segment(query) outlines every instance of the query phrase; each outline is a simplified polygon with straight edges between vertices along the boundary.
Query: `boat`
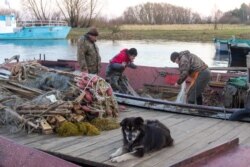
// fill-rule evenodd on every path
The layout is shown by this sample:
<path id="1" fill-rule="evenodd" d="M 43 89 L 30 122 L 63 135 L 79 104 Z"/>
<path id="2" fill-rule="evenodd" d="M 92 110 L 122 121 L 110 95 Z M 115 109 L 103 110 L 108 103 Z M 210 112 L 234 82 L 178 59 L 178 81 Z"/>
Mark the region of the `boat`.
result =
<path id="1" fill-rule="evenodd" d="M 18 21 L 17 23 L 15 16 L 13 15 L 0 15 L 0 40 L 5 40 L 10 39 L 8 40 L 19 39 L 37 39 L 65 39 L 70 31 L 71 27 L 68 26 L 66 22 L 60 21 L 53 21 L 49 20 L 45 21 L 40 20 L 38 21 Z"/>
<path id="2" fill-rule="evenodd" d="M 230 54 L 229 61 L 229 66 L 234 67 L 246 67 L 247 65 L 247 55 L 249 54 L 250 50 L 250 40 L 241 39 L 237 39 L 232 41 L 231 42 L 229 45 L 229 56 Z"/>
<path id="3" fill-rule="evenodd" d="M 250 50 L 250 40 L 246 39 L 240 39 L 233 37 L 229 39 L 221 39 L 215 38 L 214 40 L 216 51 L 217 53 L 222 54 L 228 54 L 229 56 L 229 62 L 228 66 L 231 67 L 246 67 L 247 65 L 247 55 L 249 54 Z"/>
<path id="4" fill-rule="evenodd" d="M 109 160 L 109 155 L 122 145 L 122 137 L 120 129 L 115 129 L 111 131 L 107 131 L 98 136 L 75 136 L 64 138 L 51 134 L 45 135 L 21 132 L 14 134 L 10 134 L 10 130 L 6 126 L 1 126 L 0 130 L 1 136 L 23 145 L 35 148 L 83 166 L 117 166 L 121 167 L 150 166 L 156 166 L 160 167 L 167 166 L 205 166 L 208 161 L 211 166 L 241 166 L 248 164 L 249 154 L 250 133 L 248 132 L 250 126 L 249 122 L 237 122 L 225 121 L 230 114 L 241 109 L 229 109 L 220 107 L 208 106 L 201 106 L 177 103 L 173 101 L 159 99 L 155 98 L 141 97 L 123 94 L 115 93 L 117 101 L 121 104 L 126 104 L 127 109 L 120 111 L 118 121 L 128 117 L 136 117 L 140 116 L 146 119 L 157 119 L 167 126 L 168 126 L 175 141 L 174 146 L 152 153 L 141 158 L 137 158 L 133 160 L 119 163 L 111 163 Z M 131 84 L 138 92 L 146 86 L 147 89 L 157 93 L 175 89 L 172 86 L 178 77 L 178 70 L 175 68 L 160 68 L 143 66 L 139 66 L 137 70 L 126 69 L 125 74 L 128 78 Z M 62 60 L 54 61 L 40 60 L 39 63 L 48 67 L 53 67 L 52 71 L 72 71 L 79 70 L 79 66 L 76 61 Z M 213 91 L 217 89 L 221 90 L 225 86 L 219 81 L 226 81 L 231 77 L 240 75 L 235 73 L 226 73 L 212 72 L 212 78 L 216 80 L 211 85 Z M 213 70 L 246 70 L 246 68 L 210 68 Z M 104 77 L 106 67 L 108 63 L 102 63 L 101 76 Z M 4 68 L 11 67 L 10 60 L 6 62 Z M 215 117 L 213 111 L 218 112 L 220 116 Z M 0 106 L 0 111 L 8 109 Z M 5 101 L 9 99 L 2 99 L 1 104 Z M 4 70 L 3 75 L 9 75 Z M 206 116 L 204 110 L 209 112 Z M 198 112 L 192 110 L 198 108 Z M 212 119 L 208 117 L 218 118 L 220 119 Z M 188 108 L 184 111 L 182 108 Z M 204 112 L 202 115 L 199 111 Z M 227 160 L 223 161 L 226 156 Z"/>
<path id="5" fill-rule="evenodd" d="M 58 165 L 68 167 L 79 167 L 79 166 L 75 164 L 59 158 L 38 150 L 22 145 L 18 144 L 15 142 L 11 140 L 4 137 L 0 136 L 1 152 L 1 163 L 0 163 L 2 167 L 13 166 L 27 166 L 25 167 L 40 166 L 38 163 L 43 162 L 41 166 L 45 165 L 48 166 L 56 166 Z M 13 151 L 15 152 L 13 155 Z"/>
<path id="6" fill-rule="evenodd" d="M 228 44 L 230 40 L 231 39 L 227 40 L 229 39 L 224 39 L 214 38 L 214 40 L 213 40 L 215 45 L 216 53 L 223 54 L 228 54 L 229 50 L 229 48 Z"/>
<path id="7" fill-rule="evenodd" d="M 170 112 L 187 114 L 218 118 L 223 119 L 229 119 L 232 114 L 241 111 L 246 111 L 241 107 L 240 109 L 240 104 L 235 105 L 236 108 L 225 108 L 222 103 L 223 102 L 219 103 L 218 97 L 223 94 L 223 89 L 229 79 L 233 77 L 246 76 L 248 73 L 229 73 L 224 71 L 246 71 L 248 68 L 234 67 L 214 67 L 209 70 L 213 70 L 211 80 L 204 101 L 206 101 L 204 105 L 183 104 L 175 102 L 177 96 L 181 88 L 172 86 L 176 83 L 179 75 L 179 72 L 177 68 L 160 67 L 138 66 L 137 70 L 129 69 L 129 68 L 125 70 L 125 76 L 127 76 L 129 83 L 129 87 L 133 89 L 131 94 L 127 94 L 115 93 L 116 96 L 119 103 L 124 104 L 151 109 L 161 110 Z M 44 66 L 57 69 L 71 71 L 79 70 L 79 65 L 77 61 L 69 60 L 59 60 L 55 61 L 43 60 L 38 61 Z M 102 67 L 101 71 L 99 75 L 103 78 L 105 78 L 105 73 L 108 63 L 102 63 Z M 198 112 L 198 110 L 208 111 L 210 112 Z M 214 93 L 216 97 L 210 96 L 211 93 Z M 191 83 L 188 79 L 187 84 Z M 136 93 L 132 93 L 134 89 Z M 194 111 L 190 111 L 193 109 Z M 223 71 L 225 72 L 218 72 Z M 146 74 L 148 75 L 141 75 Z M 232 101 L 233 104 L 233 98 Z"/>

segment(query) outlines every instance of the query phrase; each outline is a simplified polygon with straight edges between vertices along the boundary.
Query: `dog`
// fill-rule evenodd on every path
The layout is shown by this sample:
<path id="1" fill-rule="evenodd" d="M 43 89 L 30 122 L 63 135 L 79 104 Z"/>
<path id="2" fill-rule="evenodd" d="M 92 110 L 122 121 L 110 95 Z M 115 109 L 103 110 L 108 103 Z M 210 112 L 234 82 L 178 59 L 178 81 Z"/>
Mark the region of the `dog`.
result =
<path id="1" fill-rule="evenodd" d="M 170 131 L 167 127 L 157 120 L 145 120 L 144 122 L 143 118 L 139 117 L 130 117 L 123 119 L 120 123 L 120 124 L 123 136 L 123 146 L 117 149 L 114 153 L 110 155 L 110 158 L 111 162 L 117 163 L 136 158 L 137 157 L 143 157 L 145 153 L 149 153 L 150 152 L 159 150 L 168 146 L 172 146 L 174 141 L 172 137 L 171 136 Z"/>

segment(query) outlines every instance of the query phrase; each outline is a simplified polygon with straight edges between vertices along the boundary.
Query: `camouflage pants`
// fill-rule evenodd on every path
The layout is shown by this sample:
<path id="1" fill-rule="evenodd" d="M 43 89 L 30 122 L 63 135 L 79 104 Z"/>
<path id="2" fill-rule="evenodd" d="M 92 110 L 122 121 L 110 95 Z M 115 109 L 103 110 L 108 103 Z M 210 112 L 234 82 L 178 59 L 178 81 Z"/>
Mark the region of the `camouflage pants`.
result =
<path id="1" fill-rule="evenodd" d="M 187 102 L 191 104 L 195 104 L 202 105 L 202 92 L 203 92 L 205 88 L 208 84 L 210 80 L 210 70 L 208 69 L 204 69 L 206 70 L 201 71 L 194 84 L 191 88 L 187 94 Z"/>
<path id="2" fill-rule="evenodd" d="M 106 70 L 106 81 L 110 83 L 113 90 L 117 92 L 123 93 L 122 90 L 121 84 L 122 74 L 125 68 L 121 64 L 115 63 L 111 64 L 109 64 Z"/>

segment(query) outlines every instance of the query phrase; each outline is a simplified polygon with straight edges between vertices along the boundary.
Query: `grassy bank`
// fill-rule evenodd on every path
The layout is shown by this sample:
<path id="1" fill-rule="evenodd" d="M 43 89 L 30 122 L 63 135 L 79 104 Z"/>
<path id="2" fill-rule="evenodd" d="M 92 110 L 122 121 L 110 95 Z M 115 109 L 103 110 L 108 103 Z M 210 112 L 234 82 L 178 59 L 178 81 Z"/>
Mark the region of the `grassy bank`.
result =
<path id="1" fill-rule="evenodd" d="M 98 28 L 100 34 L 99 39 L 116 40 L 142 40 L 140 39 L 155 40 L 159 39 L 166 40 L 189 41 L 212 41 L 212 39 L 216 37 L 225 39 L 230 38 L 234 35 L 237 38 L 250 39 L 250 25 L 223 25 L 219 24 L 217 30 L 214 30 L 214 24 L 202 24 L 196 25 L 192 25 L 125 25 L 121 26 L 119 31 L 113 34 L 112 28 Z M 76 39 L 88 30 L 84 28 L 73 28 L 67 38 Z"/>

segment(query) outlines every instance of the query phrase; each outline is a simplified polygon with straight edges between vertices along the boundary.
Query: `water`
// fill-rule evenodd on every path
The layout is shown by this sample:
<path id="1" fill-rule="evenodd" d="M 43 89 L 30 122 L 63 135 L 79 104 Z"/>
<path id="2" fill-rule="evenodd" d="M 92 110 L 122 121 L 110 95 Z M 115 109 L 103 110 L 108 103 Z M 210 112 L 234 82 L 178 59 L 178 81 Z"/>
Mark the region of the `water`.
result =
<path id="1" fill-rule="evenodd" d="M 188 50 L 202 58 L 210 67 L 215 66 L 226 67 L 228 64 L 228 55 L 215 55 L 215 48 L 213 43 L 189 42 L 168 41 L 160 40 L 134 40 L 120 41 L 100 40 L 96 43 L 99 46 L 100 54 L 102 58 L 102 62 L 107 62 L 123 48 L 128 48 L 135 47 L 138 51 L 138 55 L 135 60 L 136 65 L 140 65 L 162 67 L 176 67 L 178 66 L 170 61 L 170 55 L 173 51 L 177 51 Z M 69 40 L 0 40 L 0 63 L 4 63 L 4 58 L 9 58 L 17 54 L 21 56 L 21 60 L 28 60 L 39 59 L 39 54 L 45 55 L 47 60 L 55 60 L 59 59 L 76 60 L 76 43 L 72 42 Z"/>

